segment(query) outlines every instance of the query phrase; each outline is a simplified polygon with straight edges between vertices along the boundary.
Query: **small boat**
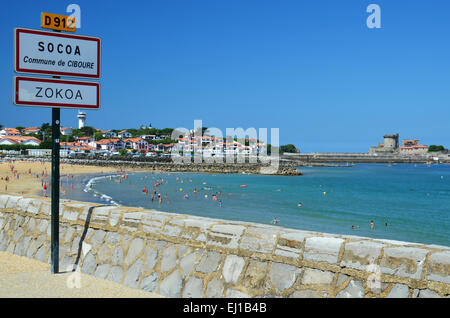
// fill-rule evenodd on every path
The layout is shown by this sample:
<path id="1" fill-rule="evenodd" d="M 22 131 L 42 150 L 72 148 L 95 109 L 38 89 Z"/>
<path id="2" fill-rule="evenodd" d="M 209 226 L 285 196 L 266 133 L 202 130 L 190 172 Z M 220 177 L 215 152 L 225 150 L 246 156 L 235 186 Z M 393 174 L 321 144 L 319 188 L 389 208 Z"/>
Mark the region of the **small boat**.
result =
<path id="1" fill-rule="evenodd" d="M 247 187 L 247 185 L 241 185 L 238 187 L 243 188 Z"/>

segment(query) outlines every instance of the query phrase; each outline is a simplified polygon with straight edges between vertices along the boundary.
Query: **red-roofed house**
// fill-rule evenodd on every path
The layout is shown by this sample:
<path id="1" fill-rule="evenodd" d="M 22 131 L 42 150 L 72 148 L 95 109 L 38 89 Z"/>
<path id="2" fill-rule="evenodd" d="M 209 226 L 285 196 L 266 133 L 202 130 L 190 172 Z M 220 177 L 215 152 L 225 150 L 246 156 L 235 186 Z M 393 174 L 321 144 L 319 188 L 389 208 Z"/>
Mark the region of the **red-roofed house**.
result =
<path id="1" fill-rule="evenodd" d="M 125 147 L 129 149 L 133 149 L 139 151 L 143 151 L 141 150 L 148 151 L 149 149 L 149 145 L 147 141 L 142 138 L 129 138 L 123 140 L 125 143 Z"/>
<path id="2" fill-rule="evenodd" d="M 40 132 L 40 128 L 38 127 L 28 127 L 30 128 L 26 128 L 22 129 L 22 133 L 25 134 L 39 134 Z"/>
<path id="3" fill-rule="evenodd" d="M 5 137 L 0 137 L 0 145 L 24 145 L 35 146 L 39 146 L 41 142 L 40 140 L 34 137 L 26 136 L 3 136 Z"/>
<path id="4" fill-rule="evenodd" d="M 399 147 L 400 153 L 401 154 L 424 154 L 428 152 L 428 146 L 424 145 L 419 145 L 419 140 L 403 140 L 403 146 Z"/>
<path id="5" fill-rule="evenodd" d="M 74 130 L 70 127 L 61 127 L 60 130 L 62 135 L 72 135 L 73 131 Z"/>
<path id="6" fill-rule="evenodd" d="M 113 138 L 117 137 L 117 133 L 111 130 L 106 130 L 108 131 L 103 131 L 103 132 L 102 136 L 108 138 Z"/>
<path id="7" fill-rule="evenodd" d="M 79 137 L 75 139 L 75 141 L 80 143 L 86 145 L 94 141 L 95 140 L 94 137 Z"/>
<path id="8" fill-rule="evenodd" d="M 102 139 L 102 140 L 91 142 L 90 145 L 98 150 L 105 150 L 113 152 L 120 150 L 125 148 L 125 142 L 119 139 Z"/>
<path id="9" fill-rule="evenodd" d="M 132 136 L 133 135 L 125 130 L 123 130 L 119 132 L 117 136 L 120 138 L 131 138 Z"/>
<path id="10" fill-rule="evenodd" d="M 2 128 L 4 129 L 0 130 L 0 137 L 5 136 L 17 136 L 17 137 L 21 136 L 20 131 L 15 128 Z"/>

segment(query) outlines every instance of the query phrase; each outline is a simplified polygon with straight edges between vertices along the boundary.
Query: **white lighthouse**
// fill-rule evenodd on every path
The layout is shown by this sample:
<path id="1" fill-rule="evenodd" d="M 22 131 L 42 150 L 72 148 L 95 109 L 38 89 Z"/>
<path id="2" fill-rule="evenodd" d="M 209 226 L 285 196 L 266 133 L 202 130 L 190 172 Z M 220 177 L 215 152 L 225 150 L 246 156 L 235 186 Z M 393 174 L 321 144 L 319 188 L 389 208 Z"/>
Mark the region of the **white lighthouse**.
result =
<path id="1" fill-rule="evenodd" d="M 78 116 L 77 116 L 79 121 L 78 124 L 78 128 L 80 129 L 84 127 L 85 125 L 86 117 L 86 113 L 78 111 Z"/>

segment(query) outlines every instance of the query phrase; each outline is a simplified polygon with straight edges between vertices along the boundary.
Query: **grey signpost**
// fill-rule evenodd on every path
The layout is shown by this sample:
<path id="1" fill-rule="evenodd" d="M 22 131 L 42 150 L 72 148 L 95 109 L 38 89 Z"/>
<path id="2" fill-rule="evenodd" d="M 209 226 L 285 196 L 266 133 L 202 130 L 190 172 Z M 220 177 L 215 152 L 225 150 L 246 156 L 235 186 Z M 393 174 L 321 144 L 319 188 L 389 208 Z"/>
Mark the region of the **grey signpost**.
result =
<path id="1" fill-rule="evenodd" d="M 95 82 L 61 80 L 59 75 L 99 79 L 100 75 L 100 38 L 62 34 L 57 35 L 50 32 L 26 29 L 15 29 L 15 72 L 30 73 L 44 75 L 53 75 L 53 79 L 18 76 L 14 78 L 14 104 L 21 106 L 52 107 L 52 157 L 51 180 L 51 271 L 54 275 L 59 272 L 59 215 L 60 183 L 60 108 L 99 109 L 100 98 L 99 94 L 99 84 Z M 83 58 L 85 69 L 81 68 L 77 58 Z M 48 62 L 34 64 L 29 61 L 46 61 Z"/>

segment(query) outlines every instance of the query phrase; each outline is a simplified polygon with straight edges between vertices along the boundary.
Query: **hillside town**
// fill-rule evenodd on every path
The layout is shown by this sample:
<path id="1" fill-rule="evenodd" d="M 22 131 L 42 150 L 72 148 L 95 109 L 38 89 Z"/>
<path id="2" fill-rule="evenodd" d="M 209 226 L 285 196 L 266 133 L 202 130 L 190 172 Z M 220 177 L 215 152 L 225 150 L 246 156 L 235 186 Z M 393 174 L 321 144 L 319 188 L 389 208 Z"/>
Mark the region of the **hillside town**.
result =
<path id="1" fill-rule="evenodd" d="M 255 138 L 247 138 L 243 140 L 220 138 L 203 134 L 197 135 L 192 131 L 180 135 L 175 140 L 171 139 L 173 130 L 172 128 L 159 129 L 143 126 L 139 129 L 119 130 L 103 130 L 85 126 L 83 122 L 77 130 L 70 127 L 61 127 L 60 149 L 63 154 L 72 155 L 84 154 L 109 156 L 120 155 L 147 156 L 168 156 L 174 151 L 181 152 L 185 154 L 201 153 L 206 156 L 247 155 L 254 155 L 266 153 L 268 149 L 267 144 L 261 142 Z M 0 146 L 13 146 L 9 149 L 23 149 L 29 148 L 29 154 L 36 153 L 42 154 L 52 148 L 49 143 L 51 131 L 47 123 L 39 127 L 0 128 Z M 9 147 L 1 147 L 5 150 Z"/>

